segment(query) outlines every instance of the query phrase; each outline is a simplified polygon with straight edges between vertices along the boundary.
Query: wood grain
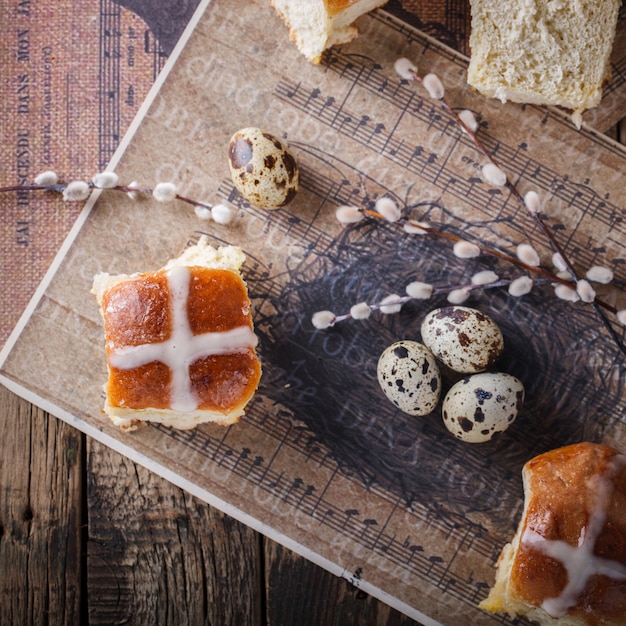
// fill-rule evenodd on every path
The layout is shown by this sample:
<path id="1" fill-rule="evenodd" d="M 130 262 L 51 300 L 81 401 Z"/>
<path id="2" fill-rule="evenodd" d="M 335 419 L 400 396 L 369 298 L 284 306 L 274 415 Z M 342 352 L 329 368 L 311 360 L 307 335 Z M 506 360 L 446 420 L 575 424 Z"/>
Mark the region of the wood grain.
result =
<path id="1" fill-rule="evenodd" d="M 336 577 L 185 492 L 37 408 L 0 386 L 0 495 L 0 624 L 170 624 L 174 625 L 217 624 L 299 624 L 303 626 L 325 624 L 408 626 L 416 623 L 352 586 L 348 581 Z"/>
<path id="2" fill-rule="evenodd" d="M 347 581 L 332 575 L 186 493 L 37 408 L 0 386 L 0 606 L 0 624 L 241 624 L 298 625 L 408 626 L 416 623 L 364 593 Z M 626 124 L 621 123 L 606 134 L 626 144 Z"/>
<path id="3" fill-rule="evenodd" d="M 89 624 L 110 624 L 119 622 L 184 624 L 230 624 L 261 623 L 260 544 L 255 532 L 220 513 L 146 470 L 94 441 L 89 441 L 87 468 L 88 536 L 87 547 Z"/>
<path id="4" fill-rule="evenodd" d="M 2 443 L 0 468 L 0 624 L 80 624 L 84 574 L 82 560 L 82 497 L 84 485 L 84 436 L 74 429 L 0 387 L 0 439 Z"/>
<path id="5" fill-rule="evenodd" d="M 204 503 L 91 439 L 88 443 L 87 468 L 89 530 L 87 553 L 89 624 L 133 623 L 202 624 L 299 624 L 303 625 L 336 624 L 407 626 L 415 623 L 354 587 Z"/>
<path id="6" fill-rule="evenodd" d="M 410 626 L 417 623 L 373 598 L 345 579 L 338 578 L 296 555 L 282 546 L 270 541 L 265 541 L 265 552 L 267 587 L 267 625 L 272 626 L 282 626 L 287 624 L 338 625 L 365 626 L 369 625 L 392 626 Z M 297 603 L 292 600 L 298 598 Z"/>
<path id="7" fill-rule="evenodd" d="M 0 386 L 0 625 L 119 624 L 240 624 L 297 625 L 408 626 L 416 623 L 384 605 L 344 580 L 336 577 L 255 532 L 86 436 Z M 626 123 L 611 130 L 610 136 L 626 144 Z"/>

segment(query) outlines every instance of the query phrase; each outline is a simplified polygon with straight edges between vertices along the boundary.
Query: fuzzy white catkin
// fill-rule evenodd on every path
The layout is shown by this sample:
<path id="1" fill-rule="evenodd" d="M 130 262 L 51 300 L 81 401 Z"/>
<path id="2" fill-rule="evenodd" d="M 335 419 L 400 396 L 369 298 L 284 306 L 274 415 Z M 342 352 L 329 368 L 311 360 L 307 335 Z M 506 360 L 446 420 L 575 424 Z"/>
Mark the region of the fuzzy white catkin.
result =
<path id="1" fill-rule="evenodd" d="M 569 270 L 563 270 L 556 273 L 557 277 L 566 280 L 572 280 L 575 278 Z"/>
<path id="2" fill-rule="evenodd" d="M 375 210 L 383 216 L 386 221 L 391 222 L 397 222 L 401 217 L 401 211 L 395 202 L 391 198 L 385 197 L 381 197 L 376 200 L 375 206 Z"/>
<path id="3" fill-rule="evenodd" d="M 524 198 L 524 202 L 527 209 L 531 214 L 536 215 L 540 210 L 540 202 L 538 194 L 534 191 L 531 190 L 525 194 Z"/>
<path id="4" fill-rule="evenodd" d="M 467 109 L 465 109 L 458 113 L 459 117 L 463 123 L 467 128 L 473 132 L 476 132 L 478 129 L 478 122 L 473 112 Z"/>
<path id="5" fill-rule="evenodd" d="M 583 302 L 590 303 L 595 300 L 596 295 L 595 291 L 588 281 L 584 279 L 582 279 L 577 282 L 576 287 L 576 291 L 578 295 Z"/>
<path id="6" fill-rule="evenodd" d="M 101 172 L 93 176 L 92 181 L 95 187 L 102 189 L 110 189 L 115 187 L 118 185 L 119 179 L 118 175 L 113 172 Z"/>
<path id="7" fill-rule="evenodd" d="M 475 285 L 483 285 L 496 282 L 499 278 L 497 274 L 491 270 L 484 270 L 474 274 L 471 279 L 471 283 Z"/>
<path id="8" fill-rule="evenodd" d="M 383 299 L 380 304 L 380 311 L 384 314 L 393 314 L 398 313 L 401 309 L 402 303 L 397 301 L 401 298 L 396 294 L 391 294 Z"/>
<path id="9" fill-rule="evenodd" d="M 56 185 L 58 182 L 58 176 L 56 172 L 49 170 L 41 173 L 34 178 L 34 183 L 38 185 Z"/>
<path id="10" fill-rule="evenodd" d="M 565 285 L 559 284 L 555 286 L 555 294 L 558 298 L 563 300 L 572 302 L 576 302 L 580 299 L 579 296 L 575 290 Z"/>
<path id="11" fill-rule="evenodd" d="M 132 200 L 137 200 L 139 196 L 139 192 L 134 189 L 136 189 L 140 188 L 140 184 L 136 181 L 132 181 L 132 182 L 127 186 L 131 188 L 131 190 L 127 192 L 127 196 Z"/>
<path id="12" fill-rule="evenodd" d="M 593 282 L 604 284 L 608 284 L 612 281 L 614 276 L 613 271 L 609 268 L 602 266 L 596 265 L 589 268 L 586 274 L 587 279 Z"/>
<path id="13" fill-rule="evenodd" d="M 482 174 L 483 178 L 486 182 L 495 186 L 504 186 L 507 181 L 507 177 L 505 172 L 501 168 L 496 165 L 492 163 L 486 163 L 482 168 Z"/>
<path id="14" fill-rule="evenodd" d="M 312 319 L 312 323 L 315 328 L 321 330 L 331 327 L 334 323 L 336 319 L 335 314 L 327 310 L 322 310 L 324 311 L 319 311 L 313 314 Z"/>
<path id="15" fill-rule="evenodd" d="M 477 245 L 470 242 L 463 241 L 459 241 L 454 244 L 453 251 L 454 254 L 457 258 L 466 259 L 478 257 L 480 254 L 480 249 Z"/>
<path id="16" fill-rule="evenodd" d="M 174 200 L 177 194 L 176 186 L 172 183 L 167 182 L 157 183 L 152 193 L 152 194 L 155 199 L 160 202 L 170 202 Z"/>
<path id="17" fill-rule="evenodd" d="M 529 244 L 521 244 L 517 246 L 516 253 L 518 259 L 527 265 L 534 267 L 540 266 L 540 258 L 538 254 L 534 248 Z"/>
<path id="18" fill-rule="evenodd" d="M 211 209 L 205 206 L 194 206 L 194 212 L 198 218 L 209 222 L 212 218 Z"/>
<path id="19" fill-rule="evenodd" d="M 212 207 L 211 211 L 211 215 L 213 219 L 217 224 L 226 225 L 232 222 L 234 218 L 234 213 L 232 209 L 226 205 L 222 204 L 217 204 Z"/>
<path id="20" fill-rule="evenodd" d="M 467 289 L 460 288 L 453 290 L 448 294 L 447 299 L 450 304 L 457 305 L 464 303 L 469 297 L 470 293 Z"/>
<path id="21" fill-rule="evenodd" d="M 423 86 L 427 91 L 431 98 L 435 99 L 440 100 L 444 98 L 445 92 L 444 86 L 440 79 L 435 73 L 430 73 L 423 77 L 422 82 Z"/>
<path id="22" fill-rule="evenodd" d="M 89 185 L 83 181 L 71 181 L 62 192 L 63 200 L 68 201 L 80 201 L 84 200 L 89 196 L 90 190 Z"/>
<path id="23" fill-rule="evenodd" d="M 560 253 L 556 252 L 552 255 L 552 263 L 555 268 L 560 271 L 568 271 L 568 267 L 563 257 Z"/>
<path id="24" fill-rule="evenodd" d="M 371 307 L 365 302 L 361 302 L 351 306 L 350 313 L 353 319 L 357 320 L 362 319 L 366 319 L 370 316 L 371 312 Z"/>
<path id="25" fill-rule="evenodd" d="M 337 208 L 336 213 L 336 217 L 339 222 L 345 224 L 354 223 L 358 222 L 362 220 L 364 216 L 362 212 L 357 207 L 349 205 L 345 205 Z"/>
<path id="26" fill-rule="evenodd" d="M 398 58 L 394 64 L 394 68 L 397 74 L 402 78 L 406 80 L 411 80 L 415 78 L 413 73 L 417 72 L 417 68 L 409 59 L 405 58 Z"/>
<path id="27" fill-rule="evenodd" d="M 622 310 L 617 311 L 616 316 L 619 323 L 625 326 L 626 326 L 626 309 L 622 309 Z"/>
<path id="28" fill-rule="evenodd" d="M 427 234 L 430 227 L 429 223 L 424 222 L 408 221 L 403 226 L 403 230 L 408 234 L 424 235 Z"/>
<path id="29" fill-rule="evenodd" d="M 433 292 L 433 286 L 427 283 L 422 282 L 418 281 L 413 281 L 406 286 L 406 291 L 407 295 L 413 298 L 418 299 L 429 299 Z"/>
<path id="30" fill-rule="evenodd" d="M 525 276 L 521 276 L 512 281 L 508 289 L 509 294 L 515 297 L 520 297 L 529 293 L 533 286 L 533 280 L 529 277 Z"/>

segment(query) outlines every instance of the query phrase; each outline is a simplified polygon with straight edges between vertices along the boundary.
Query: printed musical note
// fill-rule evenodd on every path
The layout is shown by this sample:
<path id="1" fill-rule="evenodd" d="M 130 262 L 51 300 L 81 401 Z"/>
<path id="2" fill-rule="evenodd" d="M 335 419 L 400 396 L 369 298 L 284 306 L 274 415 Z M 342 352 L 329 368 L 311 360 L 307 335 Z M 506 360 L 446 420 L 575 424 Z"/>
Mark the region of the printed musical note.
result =
<path id="1" fill-rule="evenodd" d="M 259 238 L 246 242 L 251 253 L 244 269 L 257 310 L 255 324 L 264 356 L 265 384 L 239 425 L 224 436 L 208 427 L 190 433 L 159 429 L 160 434 L 201 453 L 269 504 L 261 512 L 266 520 L 298 519 L 298 524 L 324 539 L 338 540 L 354 571 L 354 554 L 382 563 L 381 570 L 434 597 L 438 591 L 472 612 L 490 585 L 480 577 L 493 566 L 522 504 L 519 468 L 537 446 L 533 428 L 523 428 L 513 437 L 479 452 L 450 440 L 437 420 L 410 420 L 380 402 L 373 372 L 379 348 L 400 333 L 415 310 L 403 310 L 400 316 L 341 326 L 323 334 L 310 327 L 310 313 L 323 307 L 346 309 L 377 289 L 401 290 L 419 275 L 439 277 L 442 269 L 458 271 L 448 246 L 432 247 L 404 236 L 390 225 L 364 222 L 341 231 L 332 226 L 332 211 L 340 204 L 371 206 L 375 198 L 387 194 L 421 217 L 463 233 L 477 232 L 476 225 L 504 246 L 513 242 L 514 221 L 523 212 L 505 188 L 493 189 L 479 175 L 484 158 L 417 84 L 399 79 L 366 54 L 349 54 L 350 46 L 334 48 L 313 72 L 276 78 L 270 93 L 290 141 L 302 161 L 301 190 L 307 205 L 277 216 L 251 207 L 232 190 L 231 180 L 220 181 L 219 193 L 246 213 L 238 234 L 259 224 Z M 508 174 L 539 192 L 545 202 L 569 208 L 571 212 L 549 211 L 550 227 L 564 239 L 571 234 L 570 215 L 587 215 L 619 226 L 625 213 L 607 194 L 564 175 L 559 165 L 537 154 L 515 131 L 498 136 L 486 122 L 479 127 L 488 149 L 506 164 Z M 507 329 L 511 305 L 505 293 L 495 305 L 501 311 L 515 357 L 505 364 L 518 369 L 533 382 L 533 372 L 524 371 L 525 361 L 546 363 L 556 357 L 523 333 L 542 324 L 520 301 L 521 323 Z M 447 80 L 459 77 L 464 66 L 447 51 L 407 30 L 405 40 L 420 45 L 420 62 L 427 66 L 431 54 L 448 69 Z M 599 242 L 577 234 L 571 253 L 588 264 L 612 245 L 609 236 Z M 581 392 L 568 387 L 567 408 L 580 400 Z M 543 423 L 544 405 L 534 408 L 542 417 L 524 416 L 535 426 Z M 340 148 L 335 152 L 321 148 L 330 137 Z M 391 33 L 405 32 L 375 16 Z M 551 118 L 545 117 L 541 131 L 553 131 Z M 547 430 L 541 433 L 541 446 L 553 440 Z M 274 246 L 266 256 L 256 242 Z M 353 155 L 374 166 L 357 166 Z M 283 258 L 285 246 L 298 252 Z M 539 112 L 528 112 L 538 125 Z M 417 321 L 408 329 L 418 335 Z M 560 418 L 550 415 L 550 428 Z"/>

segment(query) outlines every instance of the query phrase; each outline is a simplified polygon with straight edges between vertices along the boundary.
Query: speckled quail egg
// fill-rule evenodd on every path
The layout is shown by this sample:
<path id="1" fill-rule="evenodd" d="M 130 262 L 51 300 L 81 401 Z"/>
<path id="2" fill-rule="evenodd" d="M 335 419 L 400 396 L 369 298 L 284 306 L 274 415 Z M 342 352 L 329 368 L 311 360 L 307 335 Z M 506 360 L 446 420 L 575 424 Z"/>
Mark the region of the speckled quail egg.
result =
<path id="1" fill-rule="evenodd" d="M 441 376 L 436 360 L 430 351 L 423 345 L 417 342 L 408 340 L 401 340 L 387 347 L 379 358 L 377 368 L 378 380 L 382 390 L 388 399 L 403 412 L 416 416 L 426 415 L 433 411 L 437 404 L 441 393 Z"/>
<path id="2" fill-rule="evenodd" d="M 244 198 L 253 205 L 265 209 L 273 210 L 284 206 L 293 199 L 299 189 L 299 170 L 296 160 L 285 144 L 275 136 L 258 128 L 248 127 L 236 132 L 231 138 L 229 144 L 229 168 L 234 185 Z"/>
<path id="3" fill-rule="evenodd" d="M 445 426 L 458 439 L 472 443 L 479 443 L 489 441 L 497 434 L 505 431 L 516 419 L 524 400 L 524 386 L 516 377 L 506 373 L 492 372 L 471 375 L 464 378 L 453 385 L 445 396 L 442 405 L 442 415 Z"/>
<path id="4" fill-rule="evenodd" d="M 496 323 L 487 315 L 475 309 L 459 306 L 448 306 L 431 311 L 422 322 L 421 329 L 422 341 L 440 361 L 456 372 L 469 374 L 483 371 L 494 363 L 503 351 L 504 345 L 502 332 Z"/>

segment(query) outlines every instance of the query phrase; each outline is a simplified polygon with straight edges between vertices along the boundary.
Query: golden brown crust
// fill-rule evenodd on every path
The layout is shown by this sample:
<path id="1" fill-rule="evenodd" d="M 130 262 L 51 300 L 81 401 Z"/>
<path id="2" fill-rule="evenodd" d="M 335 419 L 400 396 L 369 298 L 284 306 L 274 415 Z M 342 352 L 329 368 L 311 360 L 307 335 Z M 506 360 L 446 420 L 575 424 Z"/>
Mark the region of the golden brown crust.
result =
<path id="1" fill-rule="evenodd" d="M 528 615 L 542 624 L 587 624 L 591 626 L 626 625 L 626 458 L 611 447 L 589 443 L 579 443 L 554 450 L 535 457 L 524 466 L 523 473 L 526 500 L 522 519 L 515 537 L 504 549 L 500 559 L 496 583 L 489 597 L 480 605 L 488 610 Z"/>
<path id="2" fill-rule="evenodd" d="M 532 531 L 551 541 L 563 541 L 575 548 L 589 530 L 591 518 L 600 506 L 598 499 L 599 481 L 611 481 L 613 493 L 609 500 L 606 515 L 593 548 L 593 555 L 626 566 L 626 465 L 622 462 L 616 463 L 618 452 L 609 447 L 590 443 L 582 443 L 550 451 L 529 461 L 524 469 L 529 497 L 522 533 Z M 545 600 L 561 595 L 568 582 L 568 573 L 562 562 L 528 545 L 522 540 L 514 561 L 511 574 L 511 591 L 527 602 L 539 607 Z M 568 612 L 573 615 L 590 614 L 603 619 L 626 616 L 626 580 L 620 580 L 600 574 L 593 574 L 588 579 L 585 588 Z"/>
<path id="3" fill-rule="evenodd" d="M 171 409 L 169 393 L 172 375 L 169 367 L 163 362 L 155 361 L 131 368 L 120 369 L 111 365 L 110 355 L 122 347 L 158 343 L 169 340 L 172 333 L 172 310 L 166 272 L 162 271 L 147 273 L 115 284 L 103 293 L 101 304 L 104 320 L 109 376 L 106 388 L 108 404 L 113 407 L 123 407 L 131 409 Z M 242 326 L 252 327 L 250 304 L 245 285 L 239 274 L 230 270 L 199 267 L 189 267 L 191 277 L 186 309 L 190 329 L 193 334 L 224 332 Z M 198 399 L 198 410 L 218 411 L 226 414 L 248 401 L 255 391 L 262 371 L 253 347 L 231 353 L 207 355 L 194 361 L 188 368 L 192 391 Z"/>
<path id="4" fill-rule="evenodd" d="M 326 9 L 329 15 L 333 16 L 337 14 L 343 10 L 360 0 L 325 0 Z"/>

